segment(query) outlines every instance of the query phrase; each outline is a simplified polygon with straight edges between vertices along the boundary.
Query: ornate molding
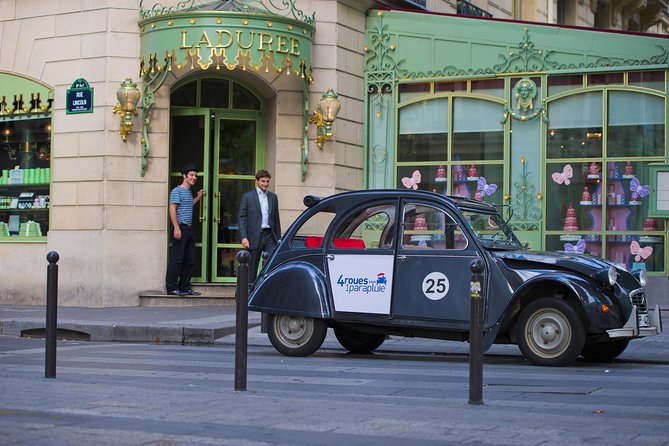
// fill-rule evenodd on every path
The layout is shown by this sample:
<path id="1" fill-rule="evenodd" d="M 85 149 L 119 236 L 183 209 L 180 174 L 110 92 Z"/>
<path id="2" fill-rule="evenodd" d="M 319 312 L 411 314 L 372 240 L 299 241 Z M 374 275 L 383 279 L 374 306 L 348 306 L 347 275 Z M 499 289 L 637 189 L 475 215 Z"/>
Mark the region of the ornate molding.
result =
<path id="1" fill-rule="evenodd" d="M 364 46 L 365 56 L 365 80 L 368 93 L 376 93 L 376 96 L 379 101 L 379 107 L 383 107 L 383 93 L 391 93 L 394 89 L 396 74 L 398 67 L 398 63 L 395 59 L 396 44 L 391 42 L 392 38 L 388 30 L 389 25 L 383 25 L 383 11 L 377 11 L 378 21 L 375 29 L 367 34 L 369 38 L 368 44 Z"/>
<path id="2" fill-rule="evenodd" d="M 541 115 L 544 122 L 548 122 L 545 99 L 541 101 L 541 106 L 535 109 L 534 106 L 534 101 L 537 95 L 537 88 L 535 83 L 530 78 L 524 77 L 515 86 L 516 111 L 514 111 L 505 99 L 505 103 L 502 124 L 506 123 L 509 117 L 522 121 L 530 121 Z"/>
<path id="3" fill-rule="evenodd" d="M 514 184 L 515 192 L 510 204 L 513 214 L 511 225 L 514 230 L 525 231 L 539 231 L 542 213 L 539 203 L 541 194 L 535 194 L 535 187 L 534 182 L 530 178 L 532 174 L 528 169 L 525 157 L 521 157 L 520 160 L 522 167 L 521 171 L 518 175 L 518 179 Z"/>

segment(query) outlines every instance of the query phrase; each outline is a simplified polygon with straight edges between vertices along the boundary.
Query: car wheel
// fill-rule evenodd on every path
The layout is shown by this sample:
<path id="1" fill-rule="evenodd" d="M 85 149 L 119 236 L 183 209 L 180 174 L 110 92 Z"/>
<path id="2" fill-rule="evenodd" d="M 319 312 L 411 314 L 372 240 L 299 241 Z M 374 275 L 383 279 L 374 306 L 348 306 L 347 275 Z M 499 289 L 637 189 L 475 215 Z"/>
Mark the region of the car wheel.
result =
<path id="1" fill-rule="evenodd" d="M 525 357 L 531 362 L 537 365 L 554 366 L 562 366 L 567 365 L 577 358 L 583 349 L 585 342 L 585 329 L 576 311 L 567 301 L 549 298 L 542 298 L 532 302 L 521 312 L 515 328 L 519 348 Z"/>
<path id="2" fill-rule="evenodd" d="M 586 361 L 597 362 L 609 362 L 621 354 L 627 347 L 630 341 L 629 339 L 622 339 L 596 343 L 590 343 L 585 345 L 581 354 Z"/>
<path id="3" fill-rule="evenodd" d="M 325 338 L 327 331 L 327 327 L 324 320 L 300 316 L 268 314 L 268 336 L 271 343 L 277 351 L 288 356 L 307 356 L 313 353 L 320 348 Z"/>
<path id="4" fill-rule="evenodd" d="M 387 337 L 385 334 L 374 334 L 366 333 L 346 328 L 336 327 L 334 330 L 335 336 L 340 344 L 351 353 L 362 354 L 367 354 L 380 347 Z"/>

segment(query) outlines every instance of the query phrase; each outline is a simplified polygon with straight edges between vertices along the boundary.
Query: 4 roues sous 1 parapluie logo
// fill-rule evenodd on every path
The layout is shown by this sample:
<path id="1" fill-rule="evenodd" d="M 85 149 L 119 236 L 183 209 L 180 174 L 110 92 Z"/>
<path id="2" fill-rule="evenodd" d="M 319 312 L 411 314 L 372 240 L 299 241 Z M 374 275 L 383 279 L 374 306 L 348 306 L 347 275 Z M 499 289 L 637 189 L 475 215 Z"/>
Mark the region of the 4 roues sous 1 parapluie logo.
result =
<path id="1" fill-rule="evenodd" d="M 382 293 L 386 291 L 387 283 L 387 278 L 384 272 L 380 272 L 374 277 L 366 277 L 344 276 L 342 273 L 338 278 L 336 283 L 343 288 L 346 293 L 362 293 L 366 294 L 373 293 Z"/>

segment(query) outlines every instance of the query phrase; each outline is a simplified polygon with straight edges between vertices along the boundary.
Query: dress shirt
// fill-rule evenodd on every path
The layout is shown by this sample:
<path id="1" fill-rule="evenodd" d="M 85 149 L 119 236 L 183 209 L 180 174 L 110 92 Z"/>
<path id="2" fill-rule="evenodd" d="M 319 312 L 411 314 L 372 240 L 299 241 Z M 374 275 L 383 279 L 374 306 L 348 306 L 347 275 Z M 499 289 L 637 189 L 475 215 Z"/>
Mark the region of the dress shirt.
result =
<path id="1" fill-rule="evenodd" d="M 257 191 L 261 209 L 262 216 L 261 225 L 261 229 L 270 229 L 269 218 L 269 210 L 267 193 L 262 191 L 259 187 L 256 187 L 256 191 Z"/>

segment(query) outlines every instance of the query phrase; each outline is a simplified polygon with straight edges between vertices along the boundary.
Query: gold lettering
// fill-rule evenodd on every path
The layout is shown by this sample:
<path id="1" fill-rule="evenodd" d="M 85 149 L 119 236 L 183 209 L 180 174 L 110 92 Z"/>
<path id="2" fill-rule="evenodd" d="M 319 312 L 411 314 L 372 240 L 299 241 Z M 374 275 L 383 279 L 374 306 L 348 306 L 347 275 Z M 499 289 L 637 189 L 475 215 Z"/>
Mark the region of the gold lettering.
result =
<path id="1" fill-rule="evenodd" d="M 182 36 L 182 43 L 180 49 L 185 49 L 192 48 L 193 45 L 187 45 L 186 43 L 187 31 L 183 31 L 181 32 Z"/>
<path id="2" fill-rule="evenodd" d="M 242 44 L 241 39 L 241 37 L 242 31 L 238 30 L 237 29 L 236 34 L 237 42 L 240 48 L 245 49 L 249 49 L 253 46 L 255 38 L 255 32 L 253 31 L 250 32 L 250 43 L 246 46 Z"/>
<path id="3" fill-rule="evenodd" d="M 300 55 L 299 44 L 299 40 L 294 38 L 291 38 L 291 54 L 295 56 L 299 56 Z"/>
<path id="4" fill-rule="evenodd" d="M 227 48 L 231 46 L 233 42 L 233 37 L 231 33 L 227 30 L 217 30 L 218 37 L 218 41 L 217 48 Z M 223 35 L 224 34 L 227 36 L 229 40 L 228 41 L 225 45 L 222 43 Z"/>
<path id="5" fill-rule="evenodd" d="M 279 53 L 286 54 L 288 53 L 288 50 L 286 46 L 287 44 L 287 39 L 286 37 L 281 35 L 277 35 L 277 47 L 276 51 Z"/>
<path id="6" fill-rule="evenodd" d="M 262 51 L 264 46 L 267 45 L 268 47 L 268 51 L 272 51 L 272 47 L 271 46 L 273 41 L 273 37 L 271 35 L 263 33 L 259 33 L 260 41 L 259 45 L 258 50 Z"/>
<path id="7" fill-rule="evenodd" d="M 196 46 L 201 47 L 203 43 L 204 45 L 205 43 L 208 48 L 213 48 L 213 47 L 207 34 L 206 31 L 203 31 L 202 36 L 198 42 Z"/>

